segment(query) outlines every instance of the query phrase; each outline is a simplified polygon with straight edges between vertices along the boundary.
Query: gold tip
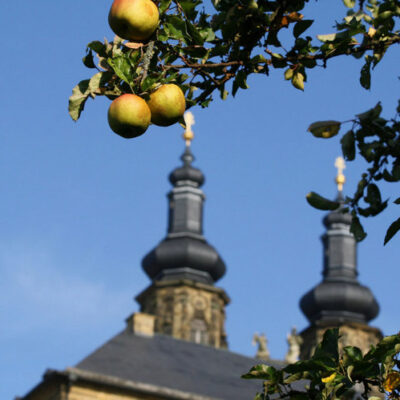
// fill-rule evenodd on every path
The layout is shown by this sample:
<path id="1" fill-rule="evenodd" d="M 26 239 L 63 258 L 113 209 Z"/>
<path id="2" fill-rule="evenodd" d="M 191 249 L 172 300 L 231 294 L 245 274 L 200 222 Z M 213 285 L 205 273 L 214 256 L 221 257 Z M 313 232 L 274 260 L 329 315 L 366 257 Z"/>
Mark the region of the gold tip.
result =
<path id="1" fill-rule="evenodd" d="M 346 181 L 345 175 L 343 174 L 343 170 L 346 168 L 345 161 L 342 157 L 337 157 L 335 161 L 335 166 L 337 169 L 338 170 L 337 175 L 335 181 L 337 185 L 339 193 L 340 192 L 343 190 L 343 186 Z"/>
<path id="2" fill-rule="evenodd" d="M 195 123 L 195 120 L 193 115 L 190 111 L 186 111 L 188 112 L 185 112 L 184 117 L 186 128 L 182 136 L 185 141 L 187 147 L 189 147 L 191 143 L 191 142 L 194 138 L 194 134 L 191 128 Z"/>

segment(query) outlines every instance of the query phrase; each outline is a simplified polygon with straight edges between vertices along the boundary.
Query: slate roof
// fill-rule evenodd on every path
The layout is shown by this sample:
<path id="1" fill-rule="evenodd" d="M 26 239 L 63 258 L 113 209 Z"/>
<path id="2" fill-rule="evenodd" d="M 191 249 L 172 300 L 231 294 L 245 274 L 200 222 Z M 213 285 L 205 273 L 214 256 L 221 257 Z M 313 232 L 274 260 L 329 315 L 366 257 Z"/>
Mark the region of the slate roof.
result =
<path id="1" fill-rule="evenodd" d="M 185 341 L 162 335 L 147 337 L 124 331 L 118 334 L 76 365 L 77 369 L 124 380 L 144 383 L 218 399 L 240 400 L 253 399 L 257 391 L 261 390 L 261 381 L 244 380 L 239 377 L 245 373 L 253 366 L 259 362 L 253 358 L 247 357 L 235 353 Z M 282 362 L 272 362 L 271 364 L 277 367 L 282 367 Z"/>

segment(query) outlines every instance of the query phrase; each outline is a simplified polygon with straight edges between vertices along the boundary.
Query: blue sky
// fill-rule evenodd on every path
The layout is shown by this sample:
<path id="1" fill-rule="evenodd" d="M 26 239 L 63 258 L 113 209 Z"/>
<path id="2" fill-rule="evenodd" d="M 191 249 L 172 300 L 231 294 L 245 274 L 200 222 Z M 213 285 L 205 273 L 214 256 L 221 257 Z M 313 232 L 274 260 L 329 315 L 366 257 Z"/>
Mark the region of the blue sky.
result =
<path id="1" fill-rule="evenodd" d="M 46 368 L 61 369 L 73 365 L 124 327 L 124 319 L 138 307 L 132 298 L 150 283 L 140 267 L 141 258 L 163 238 L 166 232 L 168 173 L 180 163 L 179 157 L 183 150 L 180 126 L 165 128 L 151 127 L 146 134 L 135 140 L 127 141 L 112 133 L 107 124 L 108 99 L 90 99 L 79 123 L 73 123 L 67 113 L 67 101 L 73 86 L 91 74 L 81 63 L 86 44 L 91 40 L 114 37 L 106 24 L 110 0 L 58 1 L 43 0 L 39 2 L 15 0 L 0 3 L 0 24 L 2 36 L 0 131 L 0 188 L 1 192 L 0 233 L 0 371 L 2 378 L 0 398 L 9 399 L 25 393 L 38 382 Z M 322 265 L 322 213 L 310 208 L 305 200 L 306 193 L 313 190 L 329 197 L 336 196 L 334 160 L 340 153 L 339 137 L 327 141 L 314 139 L 305 131 L 312 121 L 324 119 L 346 120 L 382 101 L 386 117 L 392 116 L 399 91 L 398 69 L 399 49 L 392 49 L 375 71 L 371 91 L 365 91 L 358 83 L 360 63 L 354 60 L 332 60 L 326 70 L 316 70 L 311 73 L 304 93 L 294 89 L 283 78 L 282 69 L 272 73 L 270 78 L 258 77 L 249 80 L 250 89 L 224 102 L 218 100 L 208 109 L 193 108 L 196 120 L 193 148 L 196 164 L 206 174 L 205 236 L 218 250 L 227 264 L 227 274 L 218 284 L 226 289 L 232 300 L 227 309 L 227 332 L 231 350 L 249 355 L 256 354 L 250 342 L 255 331 L 266 332 L 273 358 L 283 358 L 286 351 L 286 334 L 294 324 L 301 330 L 308 325 L 298 306 L 299 298 L 320 280 Z M 359 269 L 361 282 L 371 287 L 381 306 L 381 313 L 373 323 L 388 334 L 398 331 L 399 236 L 383 248 L 383 237 L 389 223 L 399 214 L 392 204 L 382 216 L 366 222 L 368 237 L 359 247 Z M 311 14 L 324 16 L 318 33 L 329 33 L 334 20 L 342 11 L 341 1 L 312 3 Z M 347 165 L 345 192 L 351 193 L 364 166 L 360 161 Z M 384 197 L 398 198 L 398 185 L 386 185 Z"/>

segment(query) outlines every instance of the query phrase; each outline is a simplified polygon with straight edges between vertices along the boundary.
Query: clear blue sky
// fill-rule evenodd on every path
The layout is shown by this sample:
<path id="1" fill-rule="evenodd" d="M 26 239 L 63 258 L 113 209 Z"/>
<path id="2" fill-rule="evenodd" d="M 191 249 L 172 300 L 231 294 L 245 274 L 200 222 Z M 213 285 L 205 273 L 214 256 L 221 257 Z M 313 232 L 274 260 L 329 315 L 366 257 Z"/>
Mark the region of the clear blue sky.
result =
<path id="1" fill-rule="evenodd" d="M 110 0 L 38 1 L 14 0 L 0 3 L 0 28 L 2 36 L 0 131 L 0 273 L 0 399 L 9 399 L 25 393 L 38 382 L 46 368 L 61 369 L 73 365 L 124 327 L 124 318 L 138 308 L 132 298 L 150 283 L 140 268 L 141 257 L 164 237 L 166 229 L 168 173 L 180 163 L 178 159 L 183 149 L 180 126 L 161 128 L 151 127 L 146 134 L 135 140 L 127 141 L 110 132 L 106 118 L 109 101 L 105 99 L 90 100 L 80 121 L 74 124 L 67 113 L 67 101 L 73 86 L 92 73 L 80 63 L 87 43 L 93 39 L 113 38 L 106 22 Z M 192 109 L 196 117 L 194 151 L 196 163 L 206 174 L 205 235 L 227 262 L 227 274 L 219 283 L 233 299 L 227 310 L 227 331 L 231 350 L 249 355 L 256 353 L 250 342 L 254 331 L 266 332 L 273 358 L 283 358 L 286 351 L 286 334 L 293 325 L 303 330 L 308 324 L 298 308 L 299 297 L 320 281 L 322 264 L 322 213 L 310 208 L 305 201 L 305 194 L 312 189 L 331 198 L 335 196 L 333 160 L 340 154 L 339 139 L 325 141 L 312 138 L 305 130 L 312 121 L 323 119 L 346 120 L 382 101 L 386 116 L 392 116 L 399 91 L 398 69 L 399 49 L 390 51 L 374 73 L 372 91 L 366 92 L 358 83 L 360 63 L 352 59 L 331 61 L 328 69 L 311 72 L 304 94 L 283 80 L 281 69 L 270 76 L 250 79 L 251 88 L 224 102 L 218 100 L 208 109 Z M 382 244 L 386 228 L 399 213 L 393 204 L 383 215 L 366 223 L 369 236 L 359 247 L 360 281 L 372 288 L 381 306 L 381 313 L 373 323 L 388 334 L 398 331 L 399 236 L 384 248 Z M 342 11 L 341 1 L 312 3 L 312 15 L 322 15 L 325 23 L 318 33 L 329 33 L 335 17 Z M 345 192 L 351 193 L 364 165 L 359 162 L 347 165 Z M 398 184 L 385 187 L 385 197 L 398 198 Z"/>

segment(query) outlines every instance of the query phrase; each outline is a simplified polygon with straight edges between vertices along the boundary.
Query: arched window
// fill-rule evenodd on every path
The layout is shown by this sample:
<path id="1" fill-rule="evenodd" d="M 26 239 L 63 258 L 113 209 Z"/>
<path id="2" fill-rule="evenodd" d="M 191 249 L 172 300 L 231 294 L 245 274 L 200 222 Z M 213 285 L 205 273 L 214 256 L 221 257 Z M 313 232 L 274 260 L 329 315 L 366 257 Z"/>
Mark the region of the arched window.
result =
<path id="1" fill-rule="evenodd" d="M 209 344 L 207 327 L 205 321 L 201 319 L 193 319 L 191 323 L 191 341 L 195 342 L 196 343 L 208 345 Z"/>

